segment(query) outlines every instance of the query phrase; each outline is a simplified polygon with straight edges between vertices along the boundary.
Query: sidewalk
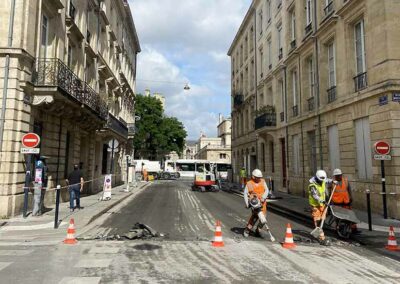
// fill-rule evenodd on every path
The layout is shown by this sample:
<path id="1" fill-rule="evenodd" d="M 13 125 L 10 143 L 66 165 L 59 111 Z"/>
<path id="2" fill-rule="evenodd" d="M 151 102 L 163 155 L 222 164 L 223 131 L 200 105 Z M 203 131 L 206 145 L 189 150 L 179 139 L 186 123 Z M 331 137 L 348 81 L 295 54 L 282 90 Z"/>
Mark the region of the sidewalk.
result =
<path id="1" fill-rule="evenodd" d="M 99 200 L 103 193 L 102 192 L 92 195 L 81 197 L 81 204 L 84 208 L 70 213 L 69 202 L 60 203 L 59 210 L 59 225 L 58 229 L 54 229 L 55 210 L 55 204 L 53 204 L 47 209 L 51 209 L 40 216 L 36 217 L 30 216 L 23 218 L 22 215 L 13 218 L 0 220 L 0 245 L 13 245 L 18 244 L 43 245 L 59 243 L 65 238 L 68 225 L 71 218 L 74 218 L 75 223 L 75 227 L 78 233 L 84 228 L 107 211 L 129 197 L 140 193 L 148 183 L 139 181 L 136 187 L 130 186 L 130 192 L 124 192 L 125 184 L 112 189 L 112 199 L 108 201 L 101 201 Z"/>
<path id="2" fill-rule="evenodd" d="M 389 226 L 393 226 L 398 239 L 400 235 L 400 220 L 392 219 L 384 219 L 380 214 L 372 214 L 372 231 L 368 231 L 368 217 L 367 212 L 360 210 L 354 209 L 354 211 L 361 222 L 358 226 L 362 233 L 359 235 L 354 235 L 353 239 L 361 243 L 377 249 L 382 248 L 386 245 L 388 240 Z M 273 195 L 277 198 L 268 200 L 268 206 L 271 210 L 279 212 L 297 219 L 301 219 L 308 223 L 312 224 L 313 223 L 310 210 L 309 208 L 308 199 L 303 197 L 280 192 L 274 190 Z M 235 183 L 225 183 L 222 187 L 223 190 L 229 190 L 238 194 L 243 195 L 243 190 L 239 184 Z"/>

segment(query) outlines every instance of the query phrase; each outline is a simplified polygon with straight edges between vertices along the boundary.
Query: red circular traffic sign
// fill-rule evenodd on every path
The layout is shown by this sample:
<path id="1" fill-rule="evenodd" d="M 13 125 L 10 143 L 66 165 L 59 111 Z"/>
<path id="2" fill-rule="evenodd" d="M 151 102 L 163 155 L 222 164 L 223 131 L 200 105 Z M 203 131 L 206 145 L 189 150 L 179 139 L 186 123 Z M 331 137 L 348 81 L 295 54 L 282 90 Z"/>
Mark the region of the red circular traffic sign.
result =
<path id="1" fill-rule="evenodd" d="M 388 155 L 390 152 L 390 146 L 387 142 L 383 141 L 379 141 L 374 144 L 374 148 L 376 153 L 382 155 Z"/>
<path id="2" fill-rule="evenodd" d="M 24 147 L 29 148 L 35 148 L 40 142 L 40 138 L 37 134 L 33 133 L 26 133 L 22 138 L 22 143 Z"/>

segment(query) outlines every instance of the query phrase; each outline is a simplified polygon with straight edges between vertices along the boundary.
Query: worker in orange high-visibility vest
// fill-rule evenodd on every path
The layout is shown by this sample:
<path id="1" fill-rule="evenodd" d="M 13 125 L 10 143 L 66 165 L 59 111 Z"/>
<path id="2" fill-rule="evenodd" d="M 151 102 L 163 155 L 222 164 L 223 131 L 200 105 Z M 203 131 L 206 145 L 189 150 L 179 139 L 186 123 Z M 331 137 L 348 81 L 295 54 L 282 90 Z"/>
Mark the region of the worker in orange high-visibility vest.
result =
<path id="1" fill-rule="evenodd" d="M 343 208 L 352 209 L 351 204 L 352 206 L 352 198 L 351 187 L 347 177 L 344 177 L 342 172 L 341 169 L 336 168 L 333 172 L 333 180 L 336 181 L 336 188 L 333 194 L 331 204 L 343 207 Z M 352 232 L 354 233 L 358 233 L 361 231 L 358 231 L 356 224 L 352 224 Z"/>
<path id="2" fill-rule="evenodd" d="M 269 190 L 265 181 L 262 177 L 263 177 L 262 173 L 259 169 L 255 169 L 252 173 L 252 177 L 250 181 L 247 182 L 244 191 L 244 197 L 246 208 L 249 208 L 249 197 L 256 195 L 259 200 L 261 201 L 262 205 L 262 211 L 265 216 L 266 214 L 266 200 L 269 194 Z M 244 231 L 244 237 L 248 237 L 250 232 L 258 218 L 257 214 L 252 213 L 250 218 Z M 260 230 L 263 225 L 260 221 L 255 234 L 261 235 Z"/>

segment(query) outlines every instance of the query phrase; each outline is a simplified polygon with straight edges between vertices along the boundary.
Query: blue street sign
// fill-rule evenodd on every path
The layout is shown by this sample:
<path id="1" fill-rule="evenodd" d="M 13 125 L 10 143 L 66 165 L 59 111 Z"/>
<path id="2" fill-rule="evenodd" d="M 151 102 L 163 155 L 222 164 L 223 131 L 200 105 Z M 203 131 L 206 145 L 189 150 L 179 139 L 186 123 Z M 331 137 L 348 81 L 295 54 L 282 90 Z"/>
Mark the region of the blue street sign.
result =
<path id="1" fill-rule="evenodd" d="M 392 101 L 396 102 L 400 102 L 400 93 L 392 93 Z"/>
<path id="2" fill-rule="evenodd" d="M 386 95 L 382 95 L 384 96 L 379 97 L 379 104 L 380 106 L 388 104 L 388 96 Z"/>

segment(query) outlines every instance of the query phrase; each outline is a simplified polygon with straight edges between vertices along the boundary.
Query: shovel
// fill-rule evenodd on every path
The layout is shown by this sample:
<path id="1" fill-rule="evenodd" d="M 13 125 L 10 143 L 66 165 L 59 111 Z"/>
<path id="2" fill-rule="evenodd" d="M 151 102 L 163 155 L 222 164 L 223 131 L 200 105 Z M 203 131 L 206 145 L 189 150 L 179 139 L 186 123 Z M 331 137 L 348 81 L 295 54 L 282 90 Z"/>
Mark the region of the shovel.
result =
<path id="1" fill-rule="evenodd" d="M 312 232 L 311 230 L 311 235 L 317 239 L 318 239 L 321 234 L 323 233 L 323 229 L 324 222 L 326 218 L 327 211 L 335 190 L 336 188 L 336 183 L 334 186 L 328 202 L 326 205 L 326 208 L 324 209 L 323 216 L 320 226 L 321 227 L 316 227 Z"/>

